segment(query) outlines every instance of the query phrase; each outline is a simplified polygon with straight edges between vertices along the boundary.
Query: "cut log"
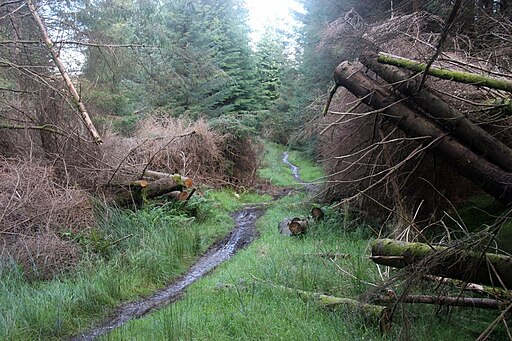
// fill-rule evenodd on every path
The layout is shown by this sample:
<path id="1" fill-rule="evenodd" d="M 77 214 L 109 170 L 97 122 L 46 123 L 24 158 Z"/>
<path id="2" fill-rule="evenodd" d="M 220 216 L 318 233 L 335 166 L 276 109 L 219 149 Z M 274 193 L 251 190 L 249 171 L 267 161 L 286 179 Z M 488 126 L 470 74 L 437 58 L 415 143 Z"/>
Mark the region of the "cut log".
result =
<path id="1" fill-rule="evenodd" d="M 165 194 L 164 193 L 165 197 L 175 200 L 180 201 L 186 201 L 188 197 L 188 193 L 184 191 L 173 191 Z"/>
<path id="2" fill-rule="evenodd" d="M 440 246 L 431 246 L 421 243 L 409 243 L 388 239 L 377 239 L 372 244 L 372 260 L 378 264 L 399 268 L 410 267 L 426 275 L 432 275 L 456 279 L 468 282 L 506 288 L 512 288 L 512 257 L 498 254 L 477 252 L 466 250 L 462 250 Z"/>
<path id="3" fill-rule="evenodd" d="M 482 298 L 454 297 L 446 296 L 422 295 L 406 295 L 401 297 L 391 296 L 379 296 L 374 302 L 381 304 L 394 303 L 412 303 L 427 304 L 464 307 L 488 309 L 497 309 L 501 310 L 506 308 L 511 303 L 494 299 Z"/>
<path id="4" fill-rule="evenodd" d="M 334 76 L 336 83 L 346 88 L 365 103 L 374 108 L 385 110 L 386 117 L 410 137 L 424 137 L 423 144 L 430 145 L 429 150 L 436 153 L 461 174 L 498 200 L 506 204 L 512 203 L 512 174 L 491 163 L 448 135 L 448 133 L 440 128 L 435 123 L 416 112 L 403 103 L 396 102 L 391 90 L 382 86 L 376 81 L 365 75 L 361 64 L 354 65 L 348 62 L 343 62 L 336 68 Z"/>
<path id="5" fill-rule="evenodd" d="M 116 203 L 121 206 L 128 206 L 132 205 L 139 206 L 143 204 L 145 200 L 163 195 L 170 192 L 177 191 L 182 191 L 184 184 L 179 175 L 171 177 L 165 177 L 155 181 L 149 182 L 145 180 L 139 180 L 132 183 L 128 186 L 128 190 L 121 193 L 116 199 Z"/>
<path id="6" fill-rule="evenodd" d="M 291 233 L 291 235 L 297 236 L 306 233 L 308 226 L 308 221 L 306 220 L 302 220 L 298 219 L 296 220 L 292 220 L 289 225 L 288 227 Z"/>
<path id="7" fill-rule="evenodd" d="M 324 217 L 324 213 L 320 208 L 316 207 L 315 207 L 311 210 L 311 214 L 312 218 L 316 221 L 322 220 Z"/>
<path id="8" fill-rule="evenodd" d="M 403 94 L 410 97 L 411 99 L 450 131 L 450 133 L 463 142 L 466 146 L 485 157 L 490 161 L 507 171 L 512 173 L 512 150 L 492 135 L 471 121 L 461 112 L 452 107 L 438 96 L 429 91 L 424 87 L 418 91 L 421 80 L 419 77 L 413 77 L 402 70 L 396 67 L 379 63 L 375 53 L 367 52 L 360 57 L 360 61 L 366 66 L 386 81 L 393 84 L 393 86 Z"/>
<path id="9" fill-rule="evenodd" d="M 460 71 L 438 68 L 434 67 L 430 67 L 427 72 L 427 74 L 443 79 L 451 80 L 462 83 L 488 87 L 490 88 L 512 92 L 512 82 L 504 79 L 501 79 L 483 75 Z M 405 58 L 381 52 L 378 55 L 378 62 L 404 68 L 416 72 L 425 72 L 426 64 Z"/>
<path id="10" fill-rule="evenodd" d="M 193 185 L 193 180 L 190 178 L 182 176 L 178 174 L 172 174 L 155 171 L 149 170 L 145 170 L 144 172 L 144 176 L 146 176 L 150 178 L 160 179 L 167 178 L 171 178 L 176 182 L 181 185 L 182 185 L 186 188 L 191 188 Z"/>
<path id="11" fill-rule="evenodd" d="M 295 289 L 279 285 L 270 285 L 273 287 L 289 292 L 298 294 L 301 298 L 308 299 L 313 299 L 326 308 L 333 308 L 338 307 L 351 314 L 362 315 L 365 319 L 367 321 L 373 324 L 378 325 L 381 332 L 383 334 L 387 332 L 391 329 L 391 310 L 384 306 L 365 303 L 352 299 L 338 297 Z"/>

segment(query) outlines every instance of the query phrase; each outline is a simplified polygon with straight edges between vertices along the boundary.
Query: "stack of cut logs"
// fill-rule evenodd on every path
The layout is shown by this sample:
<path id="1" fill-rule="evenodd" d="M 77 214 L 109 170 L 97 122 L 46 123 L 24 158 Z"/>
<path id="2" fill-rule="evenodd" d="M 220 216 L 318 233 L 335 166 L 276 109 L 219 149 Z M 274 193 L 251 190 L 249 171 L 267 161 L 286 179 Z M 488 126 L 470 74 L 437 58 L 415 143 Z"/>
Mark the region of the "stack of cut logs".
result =
<path id="1" fill-rule="evenodd" d="M 128 185 L 128 191 L 124 191 L 117 196 L 116 203 L 120 206 L 130 206 L 132 205 L 139 206 L 143 204 L 145 200 L 160 196 L 165 196 L 174 200 L 185 201 L 189 199 L 195 191 L 193 188 L 189 193 L 185 190 L 192 188 L 193 183 L 192 179 L 176 174 L 170 174 L 148 170 L 144 170 L 144 178 L 133 182 Z"/>

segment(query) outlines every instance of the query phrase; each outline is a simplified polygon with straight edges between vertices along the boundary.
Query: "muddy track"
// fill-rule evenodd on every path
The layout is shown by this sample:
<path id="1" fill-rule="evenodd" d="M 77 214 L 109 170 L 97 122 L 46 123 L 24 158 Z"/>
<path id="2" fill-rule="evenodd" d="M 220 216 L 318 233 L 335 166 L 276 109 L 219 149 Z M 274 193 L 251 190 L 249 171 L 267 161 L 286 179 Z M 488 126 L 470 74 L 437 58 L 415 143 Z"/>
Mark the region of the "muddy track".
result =
<path id="1" fill-rule="evenodd" d="M 162 307 L 179 299 L 185 288 L 204 276 L 220 264 L 230 258 L 240 249 L 252 242 L 257 236 L 257 231 L 255 227 L 255 221 L 264 213 L 264 205 L 256 205 L 246 207 L 234 213 L 235 227 L 229 235 L 221 241 L 212 246 L 189 270 L 187 273 L 164 289 L 154 294 L 139 301 L 129 303 L 123 306 L 116 311 L 113 316 L 101 325 L 78 336 L 72 338 L 69 340 L 92 340 L 107 333 L 133 319 L 139 318 L 160 307 Z"/>
<path id="2" fill-rule="evenodd" d="M 220 264 L 232 257 L 236 252 L 249 244 L 257 237 L 258 233 L 255 227 L 255 222 L 265 211 L 265 204 L 248 206 L 234 213 L 235 227 L 227 237 L 216 243 L 180 278 L 161 290 L 150 296 L 137 301 L 128 303 L 120 307 L 112 316 L 99 326 L 92 329 L 70 339 L 71 341 L 86 340 L 93 340 L 108 333 L 114 329 L 119 327 L 131 320 L 139 318 L 157 309 L 176 301 L 180 298 L 187 287 L 207 274 Z M 308 191 L 312 185 L 303 182 L 299 175 L 299 168 L 288 161 L 288 153 L 285 151 L 282 161 L 291 168 L 294 178 L 299 182 L 303 184 Z M 282 195 L 286 195 L 287 191 L 283 191 Z"/>

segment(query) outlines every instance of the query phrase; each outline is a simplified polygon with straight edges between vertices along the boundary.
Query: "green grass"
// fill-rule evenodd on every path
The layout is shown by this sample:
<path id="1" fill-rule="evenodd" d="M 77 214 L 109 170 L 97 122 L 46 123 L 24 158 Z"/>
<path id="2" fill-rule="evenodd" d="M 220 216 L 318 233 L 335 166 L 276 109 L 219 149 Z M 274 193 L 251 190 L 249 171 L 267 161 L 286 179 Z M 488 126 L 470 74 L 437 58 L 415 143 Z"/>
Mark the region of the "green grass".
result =
<path id="1" fill-rule="evenodd" d="M 265 142 L 265 157 L 262 166 L 258 173 L 261 178 L 270 180 L 273 185 L 277 186 L 301 188 L 301 186 L 294 178 L 291 170 L 287 165 L 282 162 L 283 154 L 284 152 L 289 151 L 289 158 L 288 160 L 293 164 L 299 167 L 299 176 L 306 182 L 312 182 L 316 181 L 324 175 L 321 169 L 313 162 L 308 159 L 302 152 L 294 150 L 290 150 L 284 146 L 271 142 Z"/>
<path id="2" fill-rule="evenodd" d="M 293 165 L 299 165 L 299 174 L 302 179 L 306 182 L 313 182 L 317 181 L 324 176 L 324 173 L 317 163 L 312 162 L 310 159 L 304 157 L 304 153 L 292 149 L 289 153 L 289 160 Z"/>
<path id="3" fill-rule="evenodd" d="M 342 309 L 330 310 L 320 307 L 314 300 L 305 300 L 292 293 L 285 292 L 268 284 L 282 285 L 307 291 L 328 293 L 336 296 L 357 298 L 371 288 L 360 280 L 373 283 L 380 282 L 375 266 L 368 259 L 368 239 L 371 233 L 369 228 L 363 226 L 347 229 L 342 225 L 343 217 L 338 213 L 327 210 L 327 219 L 310 230 L 306 236 L 299 238 L 281 236 L 277 231 L 277 223 L 285 217 L 307 214 L 310 205 L 300 204 L 305 199 L 302 195 L 285 197 L 276 202 L 257 223 L 261 235 L 259 239 L 229 261 L 219 266 L 212 274 L 188 288 L 183 299 L 142 319 L 131 321 L 124 326 L 103 337 L 102 340 L 326 340 L 397 340 L 401 322 L 400 315 L 395 322 L 394 332 L 384 338 L 380 335 L 377 327 L 359 317 L 348 314 Z M 408 307 L 414 310 L 412 332 L 416 340 L 466 340 L 475 338 L 475 333 L 457 324 L 464 324 L 457 313 L 450 318 L 434 318 L 435 307 Z M 350 253 L 352 258 L 336 260 L 337 265 L 330 261 L 313 255 L 319 252 Z M 349 272 L 354 278 L 341 271 L 337 266 Z"/>
<path id="4" fill-rule="evenodd" d="M 27 282 L 21 272 L 13 265 L 0 268 L 0 340 L 40 340 L 58 339 L 74 334 L 106 317 L 113 309 L 121 303 L 155 291 L 182 274 L 206 248 L 234 227 L 230 213 L 245 203 L 269 199 L 246 192 L 236 196 L 230 191 L 208 191 L 204 197 L 195 196 L 184 210 L 173 204 L 148 206 L 136 212 L 106 209 L 101 212 L 105 219 L 104 226 L 93 236 L 73 236 L 84 245 L 85 255 L 75 271 L 48 282 Z M 106 246 L 124 237 L 128 237 L 110 246 Z"/>
<path id="5" fill-rule="evenodd" d="M 293 177 L 292 173 L 289 167 L 282 162 L 283 153 L 287 150 L 284 146 L 271 142 L 265 142 L 265 151 L 264 160 L 261 167 L 258 172 L 258 175 L 262 178 L 270 180 L 273 185 L 287 187 L 298 187 L 300 186 Z"/>

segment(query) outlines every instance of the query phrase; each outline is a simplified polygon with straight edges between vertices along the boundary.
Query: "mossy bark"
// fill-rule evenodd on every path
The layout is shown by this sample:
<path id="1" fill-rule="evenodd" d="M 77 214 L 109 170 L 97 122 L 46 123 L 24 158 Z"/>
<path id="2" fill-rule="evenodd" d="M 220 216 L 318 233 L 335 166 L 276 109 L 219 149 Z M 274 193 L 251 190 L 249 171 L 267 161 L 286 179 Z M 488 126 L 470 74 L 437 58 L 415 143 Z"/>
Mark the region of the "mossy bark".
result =
<path id="1" fill-rule="evenodd" d="M 512 82 L 502 79 L 466 72 L 434 67 L 430 67 L 427 71 L 427 74 L 440 78 L 473 85 L 489 87 L 490 88 L 512 92 Z M 378 56 L 378 62 L 404 68 L 416 72 L 425 72 L 426 68 L 426 64 L 405 58 L 381 52 Z"/>
<path id="2" fill-rule="evenodd" d="M 400 268 L 409 267 L 414 270 L 426 274 L 462 280 L 468 282 L 501 287 L 508 289 L 512 288 L 512 257 L 498 254 L 477 252 L 464 249 L 458 249 L 439 246 L 431 246 L 421 243 L 410 243 L 387 239 L 377 239 L 372 244 L 372 256 L 372 260 L 379 264 Z"/>
<path id="3" fill-rule="evenodd" d="M 332 296 L 319 293 L 309 292 L 278 285 L 271 285 L 274 287 L 290 292 L 296 293 L 301 297 L 307 299 L 314 299 L 320 304 L 325 307 L 332 308 L 339 307 L 348 312 L 354 314 L 361 315 L 369 322 L 379 326 L 381 333 L 387 333 L 391 328 L 391 311 L 388 307 L 365 303 L 352 299 Z"/>
<path id="4" fill-rule="evenodd" d="M 461 297 L 440 296 L 428 295 L 406 295 L 401 297 L 385 296 L 379 296 L 374 302 L 385 304 L 390 303 L 410 303 L 427 304 L 464 307 L 488 309 L 504 309 L 511 303 L 507 301 L 500 301 L 495 299 L 483 298 Z"/>
<path id="5" fill-rule="evenodd" d="M 438 96 L 434 94 L 424 87 L 419 89 L 421 80 L 417 77 L 413 77 L 402 70 L 393 66 L 378 63 L 376 54 L 368 52 L 362 55 L 360 59 L 363 64 L 389 83 L 393 83 L 395 88 L 405 95 L 411 97 L 413 101 L 421 107 L 436 120 L 449 130 L 451 134 L 463 142 L 466 146 L 485 157 L 508 172 L 512 172 L 512 150 L 499 140 L 476 124 L 472 122 L 461 112 L 452 107 Z"/>

